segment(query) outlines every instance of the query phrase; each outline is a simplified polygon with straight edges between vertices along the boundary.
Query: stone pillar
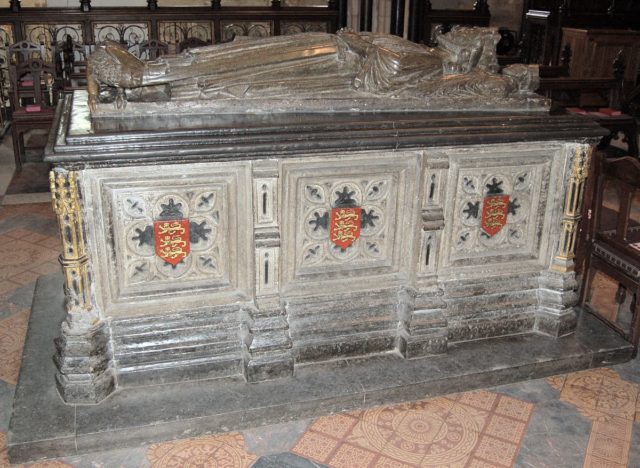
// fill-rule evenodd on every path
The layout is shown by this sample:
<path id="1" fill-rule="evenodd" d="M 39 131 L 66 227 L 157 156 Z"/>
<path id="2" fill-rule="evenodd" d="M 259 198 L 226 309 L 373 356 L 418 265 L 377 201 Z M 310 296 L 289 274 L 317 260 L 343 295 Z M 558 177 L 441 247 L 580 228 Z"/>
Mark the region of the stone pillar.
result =
<path id="1" fill-rule="evenodd" d="M 422 224 L 418 242 L 420 253 L 417 268 L 416 289 L 403 289 L 399 292 L 397 310 L 399 319 L 397 349 L 406 358 L 413 358 L 446 352 L 448 343 L 448 324 L 446 316 L 446 303 L 443 299 L 443 292 L 438 283 L 436 274 L 437 262 L 437 254 L 439 249 L 441 233 L 444 226 L 443 207 L 446 181 L 449 164 L 447 158 L 430 155 L 424 172 L 422 192 Z"/>
<path id="2" fill-rule="evenodd" d="M 536 328 L 539 332 L 553 336 L 563 336 L 571 333 L 575 330 L 577 319 L 574 307 L 578 302 L 577 287 L 574 270 L 574 258 L 585 185 L 591 159 L 592 147 L 581 145 L 575 147 L 571 160 L 570 173 L 566 187 L 563 214 L 558 246 L 548 271 L 542 273 L 540 277 L 540 285 L 538 295 L 538 314 L 536 318 Z"/>
<path id="3" fill-rule="evenodd" d="M 278 169 L 276 161 L 255 162 L 253 171 L 255 266 L 256 275 L 255 282 L 255 308 L 246 310 L 243 316 L 243 340 L 245 347 L 245 376 L 248 382 L 260 381 L 289 376 L 293 374 L 293 361 L 288 321 L 279 297 L 279 282 L 280 232 L 278 210 Z"/>
<path id="4" fill-rule="evenodd" d="M 91 283 L 84 233 L 81 204 L 76 172 L 58 169 L 50 173 L 50 184 L 53 208 L 57 216 L 63 249 L 60 259 L 64 275 L 64 286 L 66 318 L 61 327 L 61 335 L 55 340 L 56 352 L 54 359 L 57 367 L 56 380 L 59 392 L 64 400 L 69 403 L 96 403 L 102 400 L 116 388 L 115 372 L 113 368 L 109 328 L 92 304 Z"/>

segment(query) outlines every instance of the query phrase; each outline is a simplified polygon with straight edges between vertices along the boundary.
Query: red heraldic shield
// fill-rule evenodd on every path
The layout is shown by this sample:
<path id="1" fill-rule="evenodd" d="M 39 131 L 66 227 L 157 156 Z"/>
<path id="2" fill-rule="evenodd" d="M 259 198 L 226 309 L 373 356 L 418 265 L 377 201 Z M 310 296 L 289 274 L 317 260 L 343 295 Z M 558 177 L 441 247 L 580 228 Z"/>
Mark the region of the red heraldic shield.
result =
<path id="1" fill-rule="evenodd" d="M 361 223 L 362 209 L 359 207 L 340 207 L 338 208 L 332 208 L 331 212 L 330 231 L 330 241 L 342 249 L 347 249 L 359 237 L 361 229 Z"/>
<path id="2" fill-rule="evenodd" d="M 481 222 L 481 229 L 491 237 L 498 233 L 505 225 L 507 221 L 510 195 L 495 195 L 493 196 L 488 196 L 484 198 Z"/>
<path id="3" fill-rule="evenodd" d="M 190 240 L 189 219 L 177 219 L 175 220 L 168 220 L 154 221 L 155 252 L 160 258 L 174 266 L 183 260 L 190 253 Z"/>

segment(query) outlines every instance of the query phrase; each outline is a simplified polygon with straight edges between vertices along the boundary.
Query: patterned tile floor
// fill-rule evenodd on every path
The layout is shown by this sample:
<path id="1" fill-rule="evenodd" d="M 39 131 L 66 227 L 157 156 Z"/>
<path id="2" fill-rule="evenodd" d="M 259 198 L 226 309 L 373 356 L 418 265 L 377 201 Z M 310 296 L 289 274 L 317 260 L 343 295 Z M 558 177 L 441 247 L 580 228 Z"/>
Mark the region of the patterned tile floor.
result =
<path id="1" fill-rule="evenodd" d="M 113 450 L 56 460 L 50 460 L 27 465 L 35 467 L 245 467 L 401 467 L 639 467 L 640 461 L 640 359 L 626 364 L 502 386 L 484 390 L 449 395 L 402 404 L 363 410 L 213 436 L 167 442 L 129 449 Z M 14 390 L 18 375 L 27 322 L 36 278 L 59 269 L 56 259 L 59 245 L 55 221 L 49 204 L 0 205 L 0 467 L 9 466 L 5 445 Z"/>

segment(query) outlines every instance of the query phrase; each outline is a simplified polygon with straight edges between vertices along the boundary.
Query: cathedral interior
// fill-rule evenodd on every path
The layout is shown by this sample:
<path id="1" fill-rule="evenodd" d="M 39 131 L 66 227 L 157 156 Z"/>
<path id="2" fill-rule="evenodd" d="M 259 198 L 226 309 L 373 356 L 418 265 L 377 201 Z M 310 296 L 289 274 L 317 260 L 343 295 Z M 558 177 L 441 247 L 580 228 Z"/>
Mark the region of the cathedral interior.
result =
<path id="1" fill-rule="evenodd" d="M 603 0 L 130 0 L 1 0 L 0 25 L 0 466 L 70 467 L 611 467 L 640 466 L 640 152 L 640 2 Z"/>

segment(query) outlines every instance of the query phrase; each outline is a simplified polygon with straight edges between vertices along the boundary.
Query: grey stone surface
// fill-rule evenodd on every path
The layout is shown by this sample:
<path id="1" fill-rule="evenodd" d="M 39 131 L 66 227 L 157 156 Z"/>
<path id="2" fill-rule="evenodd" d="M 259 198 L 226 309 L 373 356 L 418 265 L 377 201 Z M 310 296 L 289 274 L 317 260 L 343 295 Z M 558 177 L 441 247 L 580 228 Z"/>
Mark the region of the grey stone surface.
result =
<path id="1" fill-rule="evenodd" d="M 517 467 L 537 468 L 544 467 L 552 468 L 561 467 L 582 467 L 591 430 L 592 423 L 577 412 L 574 406 L 556 400 L 537 404 L 515 463 Z"/>
<path id="2" fill-rule="evenodd" d="M 11 415 L 11 408 L 14 394 L 15 390 L 15 386 L 12 385 L 0 380 L 0 432 L 6 431 L 8 428 Z"/>
<path id="3" fill-rule="evenodd" d="M 61 461 L 69 464 L 75 468 L 146 468 L 151 466 L 146 457 L 146 448 L 133 448 L 110 450 L 104 448 L 100 451 L 83 456 L 78 456 L 62 458 Z"/>
<path id="4" fill-rule="evenodd" d="M 270 455 L 260 457 L 252 466 L 252 468 L 325 468 L 325 465 L 321 465 L 294 454 L 290 453 L 282 453 L 278 454 Z"/>
<path id="5" fill-rule="evenodd" d="M 17 289 L 16 291 L 7 298 L 7 301 L 20 307 L 27 309 L 31 308 L 34 295 L 35 284 L 30 283 Z"/>
<path id="6" fill-rule="evenodd" d="M 533 380 L 498 386 L 493 388 L 494 391 L 522 400 L 538 404 L 542 404 L 551 401 L 557 400 L 559 393 L 554 389 L 543 379 L 537 379 Z"/>
<path id="7" fill-rule="evenodd" d="M 640 466 L 640 423 L 635 422 L 633 426 L 631 442 L 628 463 L 628 467 L 635 467 Z"/>
<path id="8" fill-rule="evenodd" d="M 587 368 L 594 364 L 591 343 L 598 336 L 596 350 L 627 350 L 617 354 L 615 359 L 630 359 L 631 346 L 595 319 L 585 314 L 575 334 L 561 339 L 524 335 L 453 344 L 448 354 L 421 359 L 407 360 L 394 353 L 369 359 L 352 359 L 297 367 L 294 377 L 253 384 L 236 379 L 208 380 L 134 388 L 118 391 L 97 406 L 64 405 L 53 385 L 54 363 L 40 356 L 53 354 L 52 340 L 62 316 L 62 303 L 59 275 L 52 275 L 39 281 L 25 348 L 25 357 L 14 404 L 14 415 L 10 424 L 9 453 L 14 462 L 49 456 L 70 455 L 101 450 L 106 446 L 136 446 L 149 442 L 243 429 L 247 427 L 278 423 L 379 404 L 419 399 L 434 395 L 495 385 Z M 578 431 L 568 427 L 557 410 L 550 409 L 539 431 Z"/>
<path id="9" fill-rule="evenodd" d="M 298 420 L 283 424 L 266 426 L 253 428 L 242 431 L 246 448 L 250 452 L 257 455 L 271 455 L 289 451 L 307 428 L 310 423 L 310 420 Z"/>
<path id="10" fill-rule="evenodd" d="M 13 412 L 9 428 L 8 441 L 9 455 L 12 460 L 22 460 L 61 456 L 75 453 L 75 407 L 64 404 L 55 386 L 55 368 L 52 357 L 55 351 L 53 340 L 55 333 L 64 317 L 63 299 L 61 295 L 62 281 L 60 275 L 51 275 L 38 279 L 39 292 L 35 297 L 24 347 L 21 370 L 13 402 Z"/>

